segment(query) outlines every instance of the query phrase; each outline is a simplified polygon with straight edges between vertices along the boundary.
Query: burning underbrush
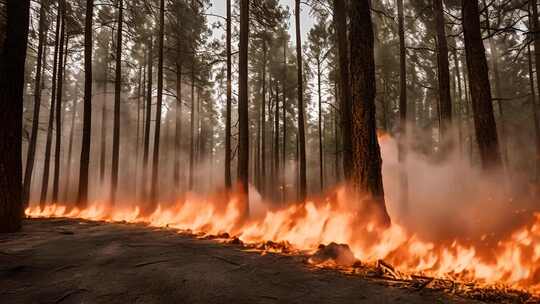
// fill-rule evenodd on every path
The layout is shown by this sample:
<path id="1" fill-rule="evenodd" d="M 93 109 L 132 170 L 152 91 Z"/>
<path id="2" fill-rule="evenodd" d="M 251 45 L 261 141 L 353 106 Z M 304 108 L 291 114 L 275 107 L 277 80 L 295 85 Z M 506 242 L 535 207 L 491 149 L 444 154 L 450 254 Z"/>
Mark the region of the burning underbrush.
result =
<path id="1" fill-rule="evenodd" d="M 203 197 L 188 195 L 181 201 L 171 204 L 163 204 L 146 216 L 141 211 L 144 207 L 118 203 L 114 209 L 108 208 L 106 203 L 95 203 L 82 210 L 54 204 L 48 205 L 42 210 L 37 206 L 28 208 L 25 213 L 30 217 L 65 217 L 107 221 L 123 221 L 133 223 L 144 223 L 156 227 L 167 227 L 190 232 L 203 237 L 217 238 L 229 243 L 240 245 L 248 249 L 264 253 L 297 254 L 309 256 L 308 262 L 315 267 L 331 267 L 350 273 L 393 281 L 414 288 L 437 288 L 459 292 L 478 293 L 481 300 L 485 290 L 507 293 L 511 290 L 521 296 L 521 292 L 540 294 L 540 214 L 531 215 L 528 221 L 512 231 L 501 235 L 499 239 L 484 237 L 477 239 L 426 240 L 411 232 L 395 220 L 390 227 L 379 227 L 359 209 L 350 206 L 358 206 L 347 201 L 345 191 L 339 188 L 326 198 L 274 209 L 253 210 L 253 215 L 247 219 L 243 214 L 241 205 L 235 196 L 224 199 L 225 196 Z"/>

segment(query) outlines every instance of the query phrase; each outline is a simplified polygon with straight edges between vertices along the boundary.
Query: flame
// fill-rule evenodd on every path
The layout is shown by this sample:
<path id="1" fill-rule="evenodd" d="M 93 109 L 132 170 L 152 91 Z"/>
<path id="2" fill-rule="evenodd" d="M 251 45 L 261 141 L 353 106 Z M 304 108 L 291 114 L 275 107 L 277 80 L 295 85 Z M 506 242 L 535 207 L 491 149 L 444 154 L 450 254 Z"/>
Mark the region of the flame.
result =
<path id="1" fill-rule="evenodd" d="M 296 250 L 313 253 L 320 244 L 337 243 L 348 244 L 355 257 L 363 262 L 384 261 L 406 276 L 415 274 L 495 286 L 503 286 L 527 291 L 536 294 L 540 293 L 540 214 L 535 213 L 532 223 L 523 226 L 493 245 L 480 246 L 457 240 L 449 243 L 424 241 L 396 222 L 386 228 L 378 227 L 348 202 L 342 189 L 338 189 L 336 194 L 319 201 L 309 201 L 303 204 L 295 204 L 277 209 L 264 211 L 259 215 L 245 219 L 242 215 L 242 207 L 238 199 L 233 195 L 225 199 L 221 197 L 198 197 L 189 193 L 182 201 L 159 205 L 155 211 L 148 215 L 142 213 L 142 206 L 120 207 L 110 208 L 106 202 L 95 202 L 82 210 L 56 204 L 47 205 L 42 211 L 38 206 L 32 206 L 25 210 L 28 217 L 64 217 L 115 222 L 145 223 L 155 227 L 168 227 L 208 235 L 234 235 L 244 243 L 264 243 L 268 241 L 290 245 Z M 486 235 L 480 241 L 485 241 Z"/>

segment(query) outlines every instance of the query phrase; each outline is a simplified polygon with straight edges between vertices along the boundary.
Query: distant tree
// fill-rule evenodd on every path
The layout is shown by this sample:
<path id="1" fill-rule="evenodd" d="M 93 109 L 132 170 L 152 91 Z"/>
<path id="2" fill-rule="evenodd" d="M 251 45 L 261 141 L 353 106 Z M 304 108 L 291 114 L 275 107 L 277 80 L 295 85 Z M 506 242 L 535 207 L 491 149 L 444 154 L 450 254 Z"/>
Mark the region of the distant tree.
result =
<path id="1" fill-rule="evenodd" d="M 314 61 L 316 68 L 317 89 L 318 101 L 318 132 L 319 154 L 319 172 L 320 190 L 324 190 L 324 162 L 323 139 L 323 131 L 322 90 L 323 65 L 325 60 L 329 53 L 328 47 L 329 41 L 329 34 L 326 25 L 326 20 L 320 17 L 319 20 L 310 31 L 308 35 L 310 56 L 312 61 Z"/>

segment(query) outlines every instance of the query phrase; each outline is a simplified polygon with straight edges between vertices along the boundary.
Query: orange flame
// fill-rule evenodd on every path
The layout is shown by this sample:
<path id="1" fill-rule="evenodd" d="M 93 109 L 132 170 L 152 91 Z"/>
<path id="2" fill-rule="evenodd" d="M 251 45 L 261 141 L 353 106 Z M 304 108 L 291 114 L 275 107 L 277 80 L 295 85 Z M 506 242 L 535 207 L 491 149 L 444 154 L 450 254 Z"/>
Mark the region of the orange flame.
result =
<path id="1" fill-rule="evenodd" d="M 526 290 L 533 293 L 540 293 L 540 214 L 535 214 L 533 222 L 518 229 L 508 237 L 491 246 L 469 245 L 457 240 L 450 243 L 444 242 L 439 243 L 424 241 L 408 232 L 406 228 L 396 223 L 385 229 L 378 228 L 368 220 L 362 221 L 357 208 L 352 208 L 345 198 L 343 189 L 339 189 L 333 199 L 327 198 L 321 202 L 309 201 L 304 204 L 295 204 L 281 209 L 264 211 L 261 215 L 246 219 L 242 218 L 242 209 L 234 195 L 225 201 L 214 198 L 203 198 L 189 195 L 182 201 L 167 206 L 161 205 L 150 215 L 142 215 L 140 206 L 123 208 L 117 204 L 116 208 L 110 209 L 105 202 L 96 202 L 91 204 L 84 210 L 53 204 L 46 206 L 43 211 L 37 206 L 28 207 L 25 214 L 30 217 L 58 217 L 81 218 L 90 220 L 119 221 L 134 223 L 146 223 L 151 226 L 160 227 L 168 227 L 211 235 L 218 235 L 226 232 L 247 243 L 255 243 L 267 241 L 290 243 L 295 249 L 313 253 L 320 244 L 327 244 L 331 242 L 348 244 L 356 258 L 364 262 L 383 260 L 391 264 L 401 273 L 408 275 L 417 274 L 463 281 L 473 281 L 480 284 L 499 285 Z"/>

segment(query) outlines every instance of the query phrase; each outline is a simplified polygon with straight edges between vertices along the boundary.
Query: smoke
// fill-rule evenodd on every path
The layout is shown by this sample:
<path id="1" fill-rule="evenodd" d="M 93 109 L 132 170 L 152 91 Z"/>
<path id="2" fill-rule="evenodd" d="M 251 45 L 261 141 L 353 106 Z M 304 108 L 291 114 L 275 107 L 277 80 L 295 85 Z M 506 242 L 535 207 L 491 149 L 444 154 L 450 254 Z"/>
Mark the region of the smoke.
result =
<path id="1" fill-rule="evenodd" d="M 400 167 L 396 140 L 389 136 L 381 136 L 380 141 L 383 158 L 383 176 L 388 209 L 393 221 L 402 224 L 411 232 L 427 240 L 447 240 L 456 239 L 473 241 L 493 237 L 499 237 L 503 234 L 511 232 L 516 226 L 520 224 L 538 208 L 530 192 L 523 189 L 528 182 L 526 177 L 517 173 L 502 170 L 497 172 L 485 172 L 477 165 L 473 165 L 469 157 L 461 151 L 457 142 L 457 130 L 453 130 L 449 137 L 454 139 L 453 144 L 443 143 L 438 146 L 449 148 L 447 152 L 439 152 L 439 156 L 428 155 L 413 147 L 419 147 L 418 136 L 409 136 L 407 143 L 408 149 L 406 161 L 404 163 L 408 184 L 408 199 L 406 203 L 400 202 Z"/>

